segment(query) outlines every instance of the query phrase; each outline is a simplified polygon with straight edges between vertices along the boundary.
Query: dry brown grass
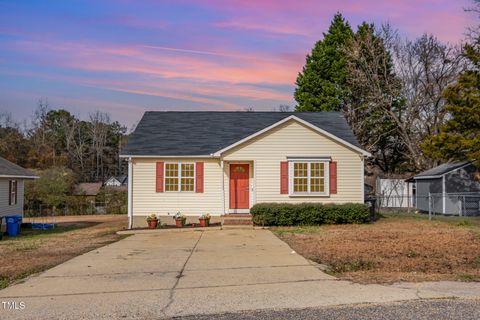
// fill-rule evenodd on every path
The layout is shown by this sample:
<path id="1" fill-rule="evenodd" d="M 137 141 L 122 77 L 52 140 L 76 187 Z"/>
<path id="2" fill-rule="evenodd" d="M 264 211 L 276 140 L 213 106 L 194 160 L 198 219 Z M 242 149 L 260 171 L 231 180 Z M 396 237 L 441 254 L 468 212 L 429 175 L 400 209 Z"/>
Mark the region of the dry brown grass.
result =
<path id="1" fill-rule="evenodd" d="M 400 281 L 459 280 L 470 281 L 480 281 L 480 221 L 476 218 L 461 219 L 441 217 L 431 223 L 422 216 L 396 216 L 390 215 L 372 224 L 360 225 L 339 225 L 312 227 L 277 228 L 272 230 L 301 255 L 316 262 L 328 265 L 333 273 L 340 278 L 363 283 L 388 283 Z"/>
<path id="2" fill-rule="evenodd" d="M 6 237 L 0 243 L 0 255 L 2 259 L 0 266 L 0 289 L 13 281 L 23 278 L 31 274 L 45 270 L 79 255 L 122 238 L 115 232 L 125 228 L 128 217 L 119 215 L 104 215 L 102 216 L 72 216 L 55 218 L 59 228 L 51 230 L 34 230 L 22 229 L 21 236 L 13 238 Z"/>

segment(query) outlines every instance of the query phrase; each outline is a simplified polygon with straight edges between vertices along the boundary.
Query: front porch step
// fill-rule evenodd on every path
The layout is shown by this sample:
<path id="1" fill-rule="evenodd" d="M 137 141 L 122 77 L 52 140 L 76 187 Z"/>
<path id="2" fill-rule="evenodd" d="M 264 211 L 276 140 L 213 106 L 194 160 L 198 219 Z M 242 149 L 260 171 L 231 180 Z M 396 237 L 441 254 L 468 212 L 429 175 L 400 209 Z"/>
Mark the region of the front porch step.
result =
<path id="1" fill-rule="evenodd" d="M 252 220 L 252 216 L 249 214 L 229 214 L 222 216 L 223 221 L 223 225 L 253 225 Z"/>

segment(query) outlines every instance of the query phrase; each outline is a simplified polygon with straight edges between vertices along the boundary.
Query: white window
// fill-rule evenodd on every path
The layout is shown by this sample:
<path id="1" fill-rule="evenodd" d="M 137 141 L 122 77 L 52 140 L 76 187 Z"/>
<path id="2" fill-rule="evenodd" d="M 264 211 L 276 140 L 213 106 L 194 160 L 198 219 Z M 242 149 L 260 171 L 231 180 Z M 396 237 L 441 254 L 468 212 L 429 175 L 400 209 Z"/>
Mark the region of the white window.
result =
<path id="1" fill-rule="evenodd" d="M 289 189 L 291 195 L 329 195 L 329 161 L 314 161 L 298 160 L 298 161 L 289 161 L 289 177 L 290 185 Z"/>
<path id="2" fill-rule="evenodd" d="M 165 166 L 165 177 L 164 175 L 165 191 L 167 192 L 172 191 L 176 191 L 193 192 L 195 189 L 195 163 L 185 163 L 179 162 L 177 163 L 166 163 Z"/>
<path id="3" fill-rule="evenodd" d="M 12 205 L 16 205 L 17 203 L 17 181 L 15 180 L 10 180 L 9 183 L 9 204 Z"/>

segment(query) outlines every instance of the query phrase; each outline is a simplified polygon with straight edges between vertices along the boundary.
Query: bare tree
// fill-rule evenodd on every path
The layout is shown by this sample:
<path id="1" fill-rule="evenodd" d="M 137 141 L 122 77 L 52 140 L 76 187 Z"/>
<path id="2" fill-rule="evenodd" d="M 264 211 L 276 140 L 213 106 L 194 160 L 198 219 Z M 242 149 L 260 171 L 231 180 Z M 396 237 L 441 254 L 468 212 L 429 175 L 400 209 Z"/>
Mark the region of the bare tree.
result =
<path id="1" fill-rule="evenodd" d="M 443 44 L 432 35 L 424 35 L 413 41 L 402 39 L 387 25 L 376 31 L 376 36 L 355 37 L 351 45 L 347 50 L 349 72 L 351 76 L 350 82 L 356 90 L 352 90 L 352 105 L 347 112 L 347 118 L 362 141 L 365 134 L 366 149 L 373 149 L 380 158 L 385 150 L 380 142 L 398 144 L 395 148 L 385 149 L 389 152 L 402 152 L 416 171 L 431 167 L 433 163 L 423 155 L 420 145 L 427 137 L 437 133 L 447 117 L 444 106 L 445 102 L 442 94 L 445 88 L 455 80 L 465 65 L 460 48 L 452 45 Z M 382 45 L 386 50 L 381 49 Z"/>
<path id="2" fill-rule="evenodd" d="M 91 145 L 93 153 L 93 157 L 95 172 L 95 180 L 98 181 L 101 179 L 104 180 L 104 174 L 103 157 L 107 143 L 108 127 L 110 123 L 110 118 L 108 114 L 97 111 L 91 114 L 90 113 L 91 131 Z"/>
<path id="3" fill-rule="evenodd" d="M 424 35 L 414 41 L 403 41 L 398 44 L 395 51 L 396 71 L 402 82 L 402 95 L 404 102 L 401 112 L 395 115 L 401 131 L 403 139 L 415 168 L 419 170 L 431 167 L 433 163 L 423 155 L 420 145 L 428 136 L 438 134 L 440 127 L 446 120 L 445 101 L 442 94 L 446 87 L 456 81 L 458 74 L 465 68 L 465 62 L 462 56 L 460 47 L 441 43 L 438 39 L 431 35 Z"/>
<path id="4" fill-rule="evenodd" d="M 278 108 L 278 112 L 290 112 L 292 110 L 291 106 L 290 106 L 286 104 L 280 104 Z"/>

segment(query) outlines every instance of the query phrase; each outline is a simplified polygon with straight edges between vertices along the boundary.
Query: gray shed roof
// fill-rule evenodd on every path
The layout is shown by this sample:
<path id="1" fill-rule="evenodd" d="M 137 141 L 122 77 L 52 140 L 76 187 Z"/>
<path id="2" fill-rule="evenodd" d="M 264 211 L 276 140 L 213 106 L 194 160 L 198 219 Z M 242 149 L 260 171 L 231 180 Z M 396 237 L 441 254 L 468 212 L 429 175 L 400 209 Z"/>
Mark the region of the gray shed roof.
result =
<path id="1" fill-rule="evenodd" d="M 413 179 L 428 177 L 438 177 L 444 174 L 464 166 L 470 163 L 470 161 L 454 161 L 456 162 L 451 162 L 443 164 L 425 171 L 413 177 Z"/>
<path id="2" fill-rule="evenodd" d="M 128 143 L 122 151 L 122 155 L 165 156 L 203 156 L 212 154 L 284 119 L 293 115 L 322 129 L 356 147 L 361 148 L 342 114 L 338 112 L 212 112 L 160 112 L 150 111 L 144 113 L 134 132 L 130 135 Z"/>
<path id="3" fill-rule="evenodd" d="M 0 177 L 4 176 L 7 177 L 15 177 L 32 178 L 36 178 L 35 174 L 9 161 L 1 157 L 0 158 Z"/>

